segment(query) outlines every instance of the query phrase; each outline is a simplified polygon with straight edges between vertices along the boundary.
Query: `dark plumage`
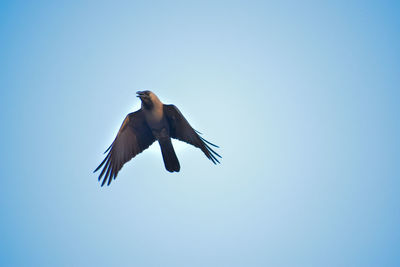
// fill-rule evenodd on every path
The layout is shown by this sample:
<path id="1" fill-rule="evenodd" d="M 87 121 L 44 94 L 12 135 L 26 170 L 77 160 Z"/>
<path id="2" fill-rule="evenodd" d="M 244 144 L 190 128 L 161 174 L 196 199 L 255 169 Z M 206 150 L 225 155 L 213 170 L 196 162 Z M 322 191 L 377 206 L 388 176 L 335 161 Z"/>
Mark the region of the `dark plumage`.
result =
<path id="1" fill-rule="evenodd" d="M 106 151 L 107 155 L 94 172 L 103 167 L 98 179 L 100 181 L 103 177 L 102 186 L 106 183 L 110 185 L 111 181 L 116 178 L 118 173 L 124 164 L 150 146 L 154 141 L 158 140 L 161 150 L 165 167 L 170 172 L 179 172 L 180 168 L 179 161 L 175 153 L 171 140 L 173 138 L 183 141 L 196 147 L 202 150 L 205 155 L 215 164 L 220 162 L 217 157 L 222 158 L 219 154 L 213 150 L 210 146 L 218 147 L 201 137 L 199 132 L 193 129 L 175 105 L 164 105 L 152 91 L 142 91 L 137 93 L 142 102 L 142 106 L 140 110 L 127 115 L 115 139 Z"/>

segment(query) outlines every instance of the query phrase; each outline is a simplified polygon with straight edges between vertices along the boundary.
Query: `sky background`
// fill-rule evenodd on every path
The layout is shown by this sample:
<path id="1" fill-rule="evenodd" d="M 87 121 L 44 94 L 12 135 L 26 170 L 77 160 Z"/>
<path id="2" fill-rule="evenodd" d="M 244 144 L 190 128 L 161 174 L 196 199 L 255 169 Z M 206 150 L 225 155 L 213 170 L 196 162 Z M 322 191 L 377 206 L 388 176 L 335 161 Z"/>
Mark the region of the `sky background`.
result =
<path id="1" fill-rule="evenodd" d="M 205 1 L 0 1 L 0 163 L 1 175 L 0 198 L 0 266 L 400 266 L 400 34 L 400 1 Z M 110 187 L 101 188 L 93 171 L 104 157 L 102 153 L 112 142 L 126 114 L 140 108 L 134 92 L 145 89 L 154 91 L 164 103 L 173 103 L 179 108 L 194 128 L 204 133 L 205 138 L 219 145 L 223 163 L 215 167 L 197 148 L 174 141 L 182 171 L 172 174 L 165 171 L 158 143 L 126 164 Z"/>

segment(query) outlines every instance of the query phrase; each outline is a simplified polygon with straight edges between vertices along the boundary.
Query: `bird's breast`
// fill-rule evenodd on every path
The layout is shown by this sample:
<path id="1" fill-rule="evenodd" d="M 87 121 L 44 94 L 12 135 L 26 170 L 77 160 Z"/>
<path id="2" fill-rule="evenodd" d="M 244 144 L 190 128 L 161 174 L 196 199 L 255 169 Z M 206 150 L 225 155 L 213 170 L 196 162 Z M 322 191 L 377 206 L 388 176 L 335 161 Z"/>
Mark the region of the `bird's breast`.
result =
<path id="1" fill-rule="evenodd" d="M 165 123 L 163 118 L 163 114 L 162 110 L 150 110 L 152 111 L 147 111 L 145 114 L 146 121 L 150 128 L 153 129 L 161 129 L 165 127 Z"/>

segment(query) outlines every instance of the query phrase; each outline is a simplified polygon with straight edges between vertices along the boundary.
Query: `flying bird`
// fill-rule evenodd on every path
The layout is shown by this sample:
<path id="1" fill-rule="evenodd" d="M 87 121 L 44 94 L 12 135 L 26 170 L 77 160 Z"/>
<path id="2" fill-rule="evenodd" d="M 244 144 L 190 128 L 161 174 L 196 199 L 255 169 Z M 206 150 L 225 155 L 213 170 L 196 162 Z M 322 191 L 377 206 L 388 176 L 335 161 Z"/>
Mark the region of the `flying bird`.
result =
<path id="1" fill-rule="evenodd" d="M 99 181 L 103 178 L 101 186 L 105 184 L 110 185 L 111 181 L 116 178 L 123 165 L 137 155 L 149 147 L 153 142 L 158 141 L 166 170 L 170 172 L 179 172 L 180 165 L 170 138 L 174 138 L 192 145 L 200 149 L 205 155 L 209 159 L 215 164 L 220 163 L 217 157 L 222 158 L 219 154 L 213 150 L 210 146 L 219 147 L 201 137 L 201 133 L 192 128 L 188 122 L 176 106 L 163 104 L 153 92 L 147 90 L 136 92 L 141 101 L 141 109 L 127 115 L 122 124 L 115 139 L 110 146 L 104 153 L 107 153 L 106 157 L 94 171 L 95 172 L 102 168 L 102 170 L 98 178 Z"/>

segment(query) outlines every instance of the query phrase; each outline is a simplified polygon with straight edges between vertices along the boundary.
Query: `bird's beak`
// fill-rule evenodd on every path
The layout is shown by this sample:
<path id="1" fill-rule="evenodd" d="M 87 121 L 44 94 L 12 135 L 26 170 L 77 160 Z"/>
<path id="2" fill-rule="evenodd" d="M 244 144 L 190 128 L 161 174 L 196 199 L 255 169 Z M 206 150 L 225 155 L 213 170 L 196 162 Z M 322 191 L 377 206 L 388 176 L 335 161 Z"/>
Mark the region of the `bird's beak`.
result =
<path id="1" fill-rule="evenodd" d="M 137 97 L 141 98 L 144 94 L 142 91 L 138 91 L 136 92 L 137 96 Z"/>

